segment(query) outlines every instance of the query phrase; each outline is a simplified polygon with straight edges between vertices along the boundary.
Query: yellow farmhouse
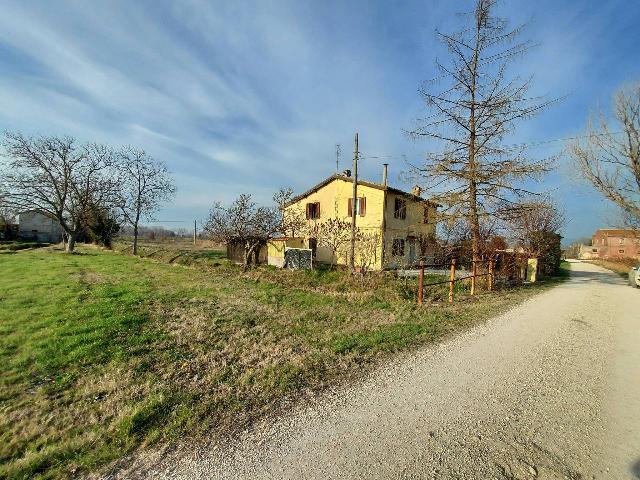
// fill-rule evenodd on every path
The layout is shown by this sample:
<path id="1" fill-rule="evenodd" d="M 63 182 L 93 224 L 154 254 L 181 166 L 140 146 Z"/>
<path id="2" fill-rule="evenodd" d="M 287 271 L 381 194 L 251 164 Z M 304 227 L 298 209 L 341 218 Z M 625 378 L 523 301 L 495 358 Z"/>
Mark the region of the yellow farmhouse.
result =
<path id="1" fill-rule="evenodd" d="M 375 257 L 370 267 L 374 269 L 391 268 L 414 263 L 423 254 L 426 241 L 435 236 L 436 204 L 420 197 L 420 188 L 416 187 L 409 193 L 386 185 L 357 180 L 356 225 L 360 231 L 379 239 L 374 253 Z M 353 181 L 348 171 L 343 174 L 336 174 L 326 179 L 302 194 L 293 198 L 285 207 L 285 212 L 292 214 L 296 211 L 306 219 L 306 232 L 315 232 L 319 224 L 333 218 L 351 223 L 353 191 Z M 311 233 L 304 237 L 305 246 L 313 251 L 315 260 L 324 263 L 347 264 L 347 248 L 336 254 Z M 359 254 L 356 245 L 356 260 Z"/>

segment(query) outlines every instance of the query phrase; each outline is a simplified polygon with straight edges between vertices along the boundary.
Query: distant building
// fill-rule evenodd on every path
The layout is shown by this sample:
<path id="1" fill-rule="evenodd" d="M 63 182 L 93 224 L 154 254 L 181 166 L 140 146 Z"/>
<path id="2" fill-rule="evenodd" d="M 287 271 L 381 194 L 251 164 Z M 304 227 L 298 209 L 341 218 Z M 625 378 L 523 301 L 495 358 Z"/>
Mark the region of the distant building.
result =
<path id="1" fill-rule="evenodd" d="M 591 245 L 581 245 L 579 257 L 582 259 L 603 259 L 620 257 L 631 258 L 636 258 L 640 257 L 640 231 L 628 229 L 599 229 L 593 234 Z"/>
<path id="2" fill-rule="evenodd" d="M 35 241 L 43 243 L 57 243 L 62 241 L 63 237 L 63 231 L 58 221 L 51 217 L 35 211 L 28 211 L 18 214 L 18 237 L 23 240 Z"/>

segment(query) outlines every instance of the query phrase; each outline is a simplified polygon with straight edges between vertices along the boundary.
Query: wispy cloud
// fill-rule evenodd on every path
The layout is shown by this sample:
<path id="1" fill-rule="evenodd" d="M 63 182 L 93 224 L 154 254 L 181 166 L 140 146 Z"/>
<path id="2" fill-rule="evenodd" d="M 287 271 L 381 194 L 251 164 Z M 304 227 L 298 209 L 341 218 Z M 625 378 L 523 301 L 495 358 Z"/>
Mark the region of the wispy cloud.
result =
<path id="1" fill-rule="evenodd" d="M 178 182 L 178 198 L 160 215 L 167 218 L 203 218 L 213 200 L 228 200 L 241 191 L 252 191 L 260 201 L 268 201 L 272 191 L 285 184 L 301 190 L 335 169 L 334 143 L 342 143 L 344 169 L 349 161 L 353 132 L 360 131 L 362 150 L 371 156 L 392 155 L 392 179 L 405 167 L 400 155 L 417 162 L 430 145 L 410 143 L 401 132 L 422 112 L 417 90 L 421 81 L 434 75 L 434 56 L 445 54 L 433 37 L 434 28 L 449 29 L 456 23 L 455 11 L 470 2 L 425 2 L 414 0 L 397 5 L 386 2 L 299 2 L 295 1 L 217 2 L 187 0 L 172 2 L 33 2 L 5 1 L 0 19 L 0 128 L 37 133 L 69 133 L 84 139 L 141 146 L 168 163 Z M 535 73 L 542 91 L 573 94 L 560 108 L 521 129 L 516 139 L 538 139 L 577 131 L 594 99 L 606 100 L 617 83 L 640 72 L 637 64 L 610 61 L 634 54 L 639 37 L 633 19 L 640 15 L 640 8 L 624 2 L 559 2 L 544 0 L 535 7 L 528 1 L 504 3 L 501 8 L 516 20 L 533 17 L 529 35 L 543 45 L 519 66 L 523 73 Z M 363 160 L 363 175 L 373 179 L 379 177 L 381 160 Z M 581 228 L 590 229 L 594 223 L 576 208 Z"/>

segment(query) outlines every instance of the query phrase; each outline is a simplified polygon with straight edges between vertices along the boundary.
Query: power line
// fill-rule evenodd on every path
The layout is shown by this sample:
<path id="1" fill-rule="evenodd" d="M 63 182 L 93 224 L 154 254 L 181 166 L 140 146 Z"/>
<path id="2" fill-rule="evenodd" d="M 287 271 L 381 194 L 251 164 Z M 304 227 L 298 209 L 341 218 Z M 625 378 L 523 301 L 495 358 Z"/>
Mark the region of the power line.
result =
<path id="1" fill-rule="evenodd" d="M 585 135 L 570 136 L 548 140 L 543 140 L 510 144 L 503 147 L 506 150 L 514 150 L 520 148 L 528 148 L 560 142 L 564 142 L 572 140 L 588 139 L 589 138 L 624 134 L 627 132 L 621 131 L 616 132 L 596 133 Z M 402 159 L 406 161 L 406 154 L 401 154 L 399 155 L 373 155 L 359 156 L 359 159 Z M 434 155 L 437 153 L 431 152 L 423 152 L 423 155 Z"/>

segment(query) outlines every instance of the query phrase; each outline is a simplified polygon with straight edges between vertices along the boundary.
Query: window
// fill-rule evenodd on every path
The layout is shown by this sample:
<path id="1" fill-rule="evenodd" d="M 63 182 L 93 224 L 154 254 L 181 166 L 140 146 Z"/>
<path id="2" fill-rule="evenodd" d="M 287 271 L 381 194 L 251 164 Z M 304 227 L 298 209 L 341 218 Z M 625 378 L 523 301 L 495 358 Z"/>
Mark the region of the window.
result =
<path id="1" fill-rule="evenodd" d="M 356 216 L 365 216 L 366 212 L 366 197 L 357 197 L 356 200 Z M 351 217 L 353 213 L 352 214 L 352 209 L 353 199 L 349 197 L 348 202 L 348 216 Z"/>
<path id="2" fill-rule="evenodd" d="M 395 199 L 394 210 L 394 218 L 402 219 L 406 219 L 406 203 L 405 199 L 396 197 Z"/>
<path id="3" fill-rule="evenodd" d="M 428 205 L 424 207 L 424 223 L 427 224 L 429 223 L 430 217 L 430 212 L 429 207 Z"/>
<path id="4" fill-rule="evenodd" d="M 597 250 L 599 249 L 596 248 L 592 249 L 592 251 L 593 253 L 597 253 L 599 251 Z"/>
<path id="5" fill-rule="evenodd" d="M 400 257 L 404 256 L 405 244 L 405 240 L 403 239 L 394 239 L 392 245 L 392 256 L 396 257 Z"/>
<path id="6" fill-rule="evenodd" d="M 623 254 L 624 254 L 625 251 L 623 250 L 619 250 L 618 253 Z"/>
<path id="7" fill-rule="evenodd" d="M 314 203 L 307 203 L 306 206 L 306 218 L 309 219 L 316 219 L 320 218 L 320 205 L 319 201 Z"/>

